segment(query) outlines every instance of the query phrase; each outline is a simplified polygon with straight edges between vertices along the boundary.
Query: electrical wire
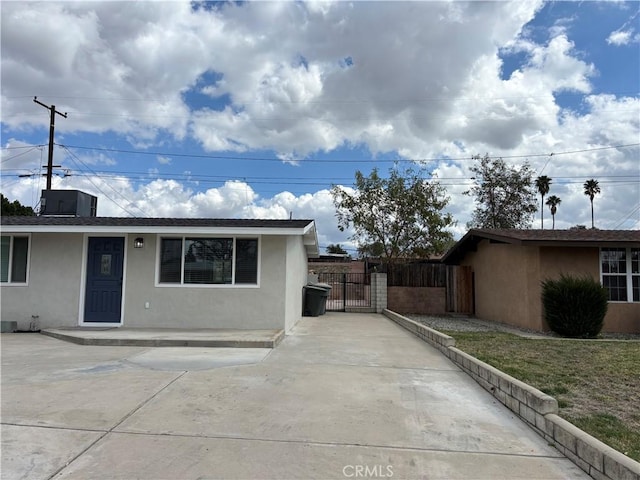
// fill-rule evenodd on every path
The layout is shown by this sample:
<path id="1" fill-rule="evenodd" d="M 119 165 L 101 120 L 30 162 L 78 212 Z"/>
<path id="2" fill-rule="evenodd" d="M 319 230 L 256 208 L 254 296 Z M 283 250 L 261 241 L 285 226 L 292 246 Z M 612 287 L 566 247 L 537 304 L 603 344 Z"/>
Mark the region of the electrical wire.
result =
<path id="1" fill-rule="evenodd" d="M 331 163 L 372 163 L 421 162 L 435 162 L 442 161 L 449 162 L 472 161 L 476 160 L 476 156 L 452 157 L 416 158 L 392 159 L 318 159 L 308 158 L 290 159 L 284 160 L 280 158 L 272 157 L 254 157 L 223 155 L 188 154 L 154 151 L 140 151 L 120 149 L 112 149 L 97 147 L 74 145 L 55 144 L 62 147 L 79 149 L 141 155 L 166 156 L 184 158 L 197 158 L 227 160 L 244 161 L 306 162 Z M 627 148 L 640 146 L 640 142 L 621 145 L 598 147 L 568 151 L 517 155 L 505 155 L 497 157 L 504 159 L 522 159 L 551 156 L 569 155 L 581 153 Z"/>
<path id="2" fill-rule="evenodd" d="M 87 178 L 91 184 L 116 205 L 124 211 L 134 217 L 138 216 L 132 212 L 125 207 L 121 205 L 96 184 L 92 180 L 90 176 L 87 176 Z M 72 152 L 65 147 L 63 147 L 66 152 L 72 157 L 72 161 L 76 161 L 83 165 L 88 169 L 91 170 L 83 161 Z M 117 194 L 130 204 L 134 203 L 125 197 L 122 193 L 117 191 L 110 183 L 106 182 L 107 187 L 108 186 Z M 141 208 L 134 204 L 137 209 L 142 212 L 143 216 L 148 217 L 148 215 Z M 100 178 L 100 176 L 93 172 L 96 177 Z"/>
<path id="3" fill-rule="evenodd" d="M 10 160 L 14 159 L 23 155 L 25 155 L 41 147 L 37 146 L 33 146 L 32 148 L 24 152 L 19 153 L 10 157 L 5 158 L 0 161 L 0 164 L 3 164 Z"/>

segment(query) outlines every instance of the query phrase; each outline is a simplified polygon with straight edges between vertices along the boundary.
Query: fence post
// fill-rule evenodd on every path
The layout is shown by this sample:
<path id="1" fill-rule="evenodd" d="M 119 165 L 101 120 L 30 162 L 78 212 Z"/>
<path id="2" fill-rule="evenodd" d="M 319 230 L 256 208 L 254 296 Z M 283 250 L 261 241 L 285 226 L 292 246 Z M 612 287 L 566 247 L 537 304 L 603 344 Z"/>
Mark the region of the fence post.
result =
<path id="1" fill-rule="evenodd" d="M 387 308 L 387 273 L 371 273 L 371 306 L 375 309 L 376 313 L 380 313 Z"/>

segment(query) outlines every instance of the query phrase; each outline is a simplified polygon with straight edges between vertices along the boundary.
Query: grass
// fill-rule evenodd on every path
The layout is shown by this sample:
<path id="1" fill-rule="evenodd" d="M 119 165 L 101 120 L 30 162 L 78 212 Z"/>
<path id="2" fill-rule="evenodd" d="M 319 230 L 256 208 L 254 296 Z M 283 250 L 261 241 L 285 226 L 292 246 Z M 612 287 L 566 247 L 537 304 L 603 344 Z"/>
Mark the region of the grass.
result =
<path id="1" fill-rule="evenodd" d="M 596 438 L 637 461 L 640 461 L 640 342 L 628 342 L 552 339 L 528 339 L 505 333 L 442 331 L 456 339 L 456 347 L 516 378 L 558 399 L 559 415 Z"/>

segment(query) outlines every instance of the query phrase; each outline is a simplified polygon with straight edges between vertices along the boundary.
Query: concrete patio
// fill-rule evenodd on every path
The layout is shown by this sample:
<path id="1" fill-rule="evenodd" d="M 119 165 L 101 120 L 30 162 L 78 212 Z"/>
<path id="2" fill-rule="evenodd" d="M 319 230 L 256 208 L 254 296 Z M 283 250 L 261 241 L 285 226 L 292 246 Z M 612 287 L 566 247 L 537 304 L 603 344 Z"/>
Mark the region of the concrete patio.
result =
<path id="1" fill-rule="evenodd" d="M 2 478 L 23 479 L 75 478 L 144 479 L 238 478 L 243 479 L 323 478 L 483 479 L 508 478 L 545 479 L 590 478 L 542 439 L 440 353 L 380 314 L 329 314 L 315 318 L 304 317 L 276 349 L 248 349 L 78 345 L 34 334 L 2 334 Z"/>

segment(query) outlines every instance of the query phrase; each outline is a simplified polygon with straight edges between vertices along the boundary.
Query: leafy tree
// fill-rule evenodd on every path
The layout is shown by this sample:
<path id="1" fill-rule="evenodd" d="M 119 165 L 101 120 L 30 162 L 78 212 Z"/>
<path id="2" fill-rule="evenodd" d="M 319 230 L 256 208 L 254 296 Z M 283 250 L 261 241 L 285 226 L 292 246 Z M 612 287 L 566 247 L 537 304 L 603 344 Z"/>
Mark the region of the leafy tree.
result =
<path id="1" fill-rule="evenodd" d="M 591 205 L 591 211 L 592 229 L 595 228 L 594 223 L 594 219 L 593 200 L 596 194 L 602 193 L 598 183 L 598 181 L 594 179 L 590 179 L 585 182 L 583 186 L 585 195 L 589 196 Z"/>
<path id="2" fill-rule="evenodd" d="M 357 171 L 353 190 L 334 185 L 331 192 L 337 213 L 338 226 L 341 231 L 353 225 L 354 233 L 351 238 L 359 244 L 361 251 L 363 246 L 372 246 L 381 247 L 381 257 L 389 261 L 402 257 L 426 257 L 434 253 L 441 253 L 452 238 L 452 234 L 444 229 L 455 224 L 451 214 L 442 214 L 449 201 L 444 189 L 436 180 L 427 181 L 411 168 L 402 171 L 392 168 L 387 179 L 380 177 L 376 167 L 368 177 Z"/>
<path id="3" fill-rule="evenodd" d="M 339 254 L 346 255 L 348 254 L 346 250 L 339 244 L 330 244 L 325 249 L 328 254 Z"/>
<path id="4" fill-rule="evenodd" d="M 577 225 L 570 227 L 569 230 L 586 230 L 586 226 L 585 225 L 577 224 Z"/>
<path id="5" fill-rule="evenodd" d="M 24 206 L 17 200 L 10 202 L 4 195 L 0 194 L 1 210 L 1 216 L 35 216 L 35 213 L 32 207 Z"/>
<path id="6" fill-rule="evenodd" d="M 359 245 L 358 250 L 358 254 L 359 258 L 374 257 L 372 258 L 384 257 L 384 245 L 380 242 L 374 242 L 372 243 Z"/>
<path id="7" fill-rule="evenodd" d="M 545 205 L 544 199 L 545 195 L 549 193 L 550 187 L 552 180 L 549 176 L 539 176 L 535 181 L 535 186 L 538 192 L 541 196 L 541 228 L 544 229 L 544 220 L 543 216 L 544 210 L 544 203 Z"/>
<path id="8" fill-rule="evenodd" d="M 555 229 L 555 215 L 557 211 L 557 206 L 561 203 L 561 199 L 555 195 L 551 195 L 547 200 L 545 204 L 549 206 L 553 219 L 553 224 L 552 229 Z"/>
<path id="9" fill-rule="evenodd" d="M 470 169 L 474 174 L 474 186 L 463 193 L 475 197 L 476 207 L 472 216 L 472 220 L 466 225 L 471 228 L 528 228 L 534 214 L 537 210 L 532 178 L 533 172 L 527 162 L 520 168 L 507 165 L 501 158 L 493 159 L 486 154 L 483 158 L 478 155 L 473 158 L 480 161 Z"/>

